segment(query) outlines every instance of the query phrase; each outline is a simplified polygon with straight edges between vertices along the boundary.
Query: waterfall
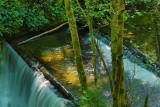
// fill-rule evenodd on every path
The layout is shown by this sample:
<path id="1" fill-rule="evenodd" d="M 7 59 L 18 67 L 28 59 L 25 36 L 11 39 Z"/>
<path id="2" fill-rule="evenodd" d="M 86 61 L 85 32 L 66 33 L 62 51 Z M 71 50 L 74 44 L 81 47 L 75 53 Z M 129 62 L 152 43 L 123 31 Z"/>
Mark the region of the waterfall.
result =
<path id="1" fill-rule="evenodd" d="M 12 48 L 9 44 L 5 43 L 4 46 L 3 50 L 1 50 L 0 55 L 0 107 L 73 107 L 72 103 L 69 101 L 63 98 L 61 98 L 57 91 L 56 91 L 52 85 L 50 85 L 49 81 L 45 79 L 42 73 L 38 71 L 36 71 L 34 72 L 23 60 Z"/>
<path id="2" fill-rule="evenodd" d="M 131 76 L 134 75 L 134 78 L 139 80 L 147 82 L 151 86 L 157 85 L 160 86 L 159 83 L 160 85 L 160 80 L 158 76 L 154 74 L 156 73 L 153 73 L 158 71 L 152 71 L 152 69 L 147 69 L 143 63 L 144 66 L 142 66 L 142 64 L 141 60 L 140 60 L 133 55 L 127 50 L 124 50 L 123 63 L 124 61 L 124 71 L 130 74 Z M 101 50 L 101 52 L 102 52 L 108 66 L 110 67 L 112 66 L 111 63 L 111 54 L 110 41 L 107 39 L 103 37 L 99 36 L 94 38 L 96 39 L 96 40 Z M 127 51 L 129 52 L 126 52 Z"/>
<path id="3" fill-rule="evenodd" d="M 130 95 L 136 96 L 133 100 L 132 98 L 133 103 L 133 107 L 141 107 L 141 105 L 144 100 L 146 95 L 149 94 L 149 107 L 160 107 L 160 95 L 159 97 L 160 89 L 160 79 L 156 74 L 157 71 L 154 69 L 148 69 L 142 62 L 128 51 L 127 53 L 124 53 L 123 58 L 124 65 L 124 69 L 126 76 L 126 77 L 128 81 L 128 78 L 131 83 L 130 87 L 134 87 L 132 89 L 136 88 L 134 89 L 136 90 L 129 90 Z M 102 53 L 103 53 L 104 58 L 108 67 L 111 68 L 111 49 L 109 45 L 110 45 L 110 41 L 107 40 L 102 37 L 99 37 L 98 40 L 96 36 L 95 38 L 96 40 Z M 123 51 L 126 52 L 126 50 Z"/>

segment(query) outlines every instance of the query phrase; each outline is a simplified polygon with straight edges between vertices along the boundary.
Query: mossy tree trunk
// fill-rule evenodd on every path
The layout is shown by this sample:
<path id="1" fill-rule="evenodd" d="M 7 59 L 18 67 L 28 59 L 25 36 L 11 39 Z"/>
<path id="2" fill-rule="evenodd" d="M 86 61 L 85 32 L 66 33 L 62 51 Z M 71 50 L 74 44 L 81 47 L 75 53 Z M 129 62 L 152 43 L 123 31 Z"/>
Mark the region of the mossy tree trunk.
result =
<path id="1" fill-rule="evenodd" d="M 98 45 L 95 40 L 94 38 L 94 44 L 95 42 L 96 49 L 98 53 L 99 54 L 102 61 L 103 67 L 104 65 L 104 70 L 105 70 L 109 78 L 110 87 L 111 93 L 112 95 L 113 93 L 113 82 L 112 77 L 107 66 L 104 58 L 103 59 L 103 55 Z"/>
<path id="2" fill-rule="evenodd" d="M 126 107 L 125 91 L 125 87 L 124 83 L 125 79 L 124 72 L 123 55 L 123 44 L 124 28 L 124 19 L 125 5 L 125 1 L 123 0 L 119 0 L 118 5 L 118 9 L 119 7 L 118 12 L 118 35 L 117 50 L 117 65 L 118 63 L 117 71 L 118 75 L 117 76 L 117 82 L 119 82 L 120 86 L 120 93 L 121 107 Z"/>
<path id="3" fill-rule="evenodd" d="M 112 62 L 112 75 L 114 84 L 113 93 L 113 107 L 125 107 L 126 105 L 125 95 L 124 78 L 124 73 L 123 56 L 123 41 L 124 19 L 124 15 L 125 5 L 124 0 L 110 0 L 110 10 L 111 20 L 110 24 L 111 28 L 111 44 Z"/>
<path id="4" fill-rule="evenodd" d="M 97 79 L 98 81 L 97 73 L 97 69 L 96 54 L 96 48 L 94 40 L 94 33 L 93 28 L 92 17 L 90 15 L 91 10 L 89 6 L 90 6 L 91 1 L 89 0 L 85 0 L 86 12 L 85 11 L 81 6 L 78 0 L 76 0 L 76 1 L 82 12 L 82 13 L 84 16 L 87 22 L 89 29 L 89 31 L 91 39 L 91 45 L 93 53 L 93 60 L 94 72 L 93 70 L 94 76 L 94 83 L 96 87 L 97 83 Z"/>
<path id="5" fill-rule="evenodd" d="M 152 15 L 151 13 L 152 21 L 152 25 L 153 31 L 152 29 L 153 35 L 155 38 L 156 53 L 157 61 L 160 62 L 160 24 L 156 22 L 159 22 L 160 20 L 160 11 L 158 10 L 158 6 L 159 5 L 155 4 L 153 10 L 151 10 Z"/>
<path id="6" fill-rule="evenodd" d="M 160 13 L 156 7 L 154 15 L 154 32 L 156 39 L 156 51 L 157 61 L 160 62 L 160 24 L 156 22 L 159 22 L 160 20 L 160 14 L 159 16 Z"/>
<path id="7" fill-rule="evenodd" d="M 87 22 L 89 29 L 89 31 L 91 39 L 91 45 L 93 53 L 93 59 L 94 73 L 94 81 L 96 87 L 97 84 L 97 69 L 96 54 L 96 49 L 94 41 L 94 34 L 92 21 L 92 17 L 90 15 L 91 9 L 89 8 L 91 1 L 89 0 L 85 0 L 86 10 L 87 13 L 85 14 L 87 14 L 86 17 Z"/>
<path id="8" fill-rule="evenodd" d="M 157 61 L 160 62 L 160 34 L 156 34 L 156 51 Z M 156 28 L 155 27 L 155 29 L 156 29 Z"/>
<path id="9" fill-rule="evenodd" d="M 145 99 L 143 107 L 148 107 L 148 100 L 149 96 L 147 95 L 145 98 Z"/>
<path id="10" fill-rule="evenodd" d="M 157 61 L 160 62 L 160 33 L 157 37 Z"/>
<path id="11" fill-rule="evenodd" d="M 77 29 L 76 22 L 72 6 L 72 0 L 64 0 L 66 13 L 70 29 L 72 41 L 72 43 L 74 51 L 76 63 L 77 69 L 78 74 L 80 83 L 82 88 L 82 90 L 86 90 L 87 88 L 87 83 L 86 76 L 84 70 L 81 51 L 79 40 Z"/>
<path id="12" fill-rule="evenodd" d="M 117 57 L 117 43 L 118 35 L 117 37 L 118 31 L 118 5 L 117 0 L 111 0 L 110 3 L 110 13 L 111 17 L 110 21 L 111 31 L 111 45 L 112 61 L 112 77 L 114 86 L 113 91 L 113 97 L 112 95 L 113 99 L 113 107 L 119 107 L 118 105 L 120 104 L 119 95 L 119 89 L 116 89 L 116 85 L 117 79 L 116 80 L 117 69 L 117 65 L 118 67 L 116 59 Z"/>

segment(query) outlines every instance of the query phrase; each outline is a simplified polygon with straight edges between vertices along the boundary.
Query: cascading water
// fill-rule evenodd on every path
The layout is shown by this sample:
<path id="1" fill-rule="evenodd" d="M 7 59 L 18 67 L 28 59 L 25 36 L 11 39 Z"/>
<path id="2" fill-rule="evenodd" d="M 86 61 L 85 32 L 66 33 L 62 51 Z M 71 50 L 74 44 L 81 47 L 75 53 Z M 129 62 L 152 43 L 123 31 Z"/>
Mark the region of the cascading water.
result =
<path id="1" fill-rule="evenodd" d="M 60 98 L 58 95 L 58 91 L 57 93 L 53 86 L 51 86 L 48 80 L 46 80 L 41 72 L 37 71 L 34 72 L 23 60 L 12 48 L 9 44 L 5 43 L 4 46 L 3 50 L 1 50 L 0 55 L 0 107 L 73 107 L 72 103 L 69 101 L 63 98 Z"/>
<path id="2" fill-rule="evenodd" d="M 140 62 L 140 60 L 133 55 L 129 55 L 127 52 L 126 55 L 125 53 L 123 57 L 124 65 L 124 69 L 126 72 L 130 72 L 131 74 L 134 73 L 134 78 L 137 79 L 143 80 L 147 81 L 150 85 L 155 85 L 160 84 L 160 80 L 158 76 L 157 76 L 153 73 L 151 72 L 157 72 L 155 71 L 150 71 L 144 68 L 137 64 L 140 64 L 136 62 Z M 97 38 L 97 43 L 98 43 L 101 50 L 103 54 L 105 59 L 106 59 L 107 65 L 108 63 L 110 67 L 111 65 L 111 55 L 110 46 L 106 45 L 110 43 L 107 43 L 107 44 L 103 42 L 98 39 Z M 110 41 L 104 40 L 108 42 Z M 125 51 L 127 51 L 126 49 Z"/>
<path id="3" fill-rule="evenodd" d="M 125 74 L 126 74 L 126 80 L 130 80 L 127 82 L 130 82 L 130 86 L 127 86 L 130 88 L 129 93 L 132 96 L 136 96 L 133 100 L 132 98 L 133 107 L 141 107 L 141 105 L 143 102 L 146 95 L 149 94 L 150 98 L 149 99 L 149 106 L 154 107 L 160 107 L 160 99 L 159 95 L 160 91 L 160 80 L 158 76 L 154 74 L 158 71 L 154 70 L 149 70 L 145 68 L 145 63 L 143 66 L 142 63 L 135 55 L 129 54 L 130 53 L 129 50 L 124 50 L 124 52 L 125 52 L 123 57 Z M 94 37 L 97 42 L 106 62 L 106 63 L 110 70 L 112 69 L 111 56 L 110 40 L 99 35 Z M 85 43 L 86 41 L 89 45 L 91 41 L 89 35 L 89 34 L 88 32 L 85 36 Z M 99 74 L 100 73 L 102 74 L 104 70 L 100 70 Z M 97 68 L 101 68 L 102 64 Z M 127 83 L 126 85 L 128 85 Z"/>

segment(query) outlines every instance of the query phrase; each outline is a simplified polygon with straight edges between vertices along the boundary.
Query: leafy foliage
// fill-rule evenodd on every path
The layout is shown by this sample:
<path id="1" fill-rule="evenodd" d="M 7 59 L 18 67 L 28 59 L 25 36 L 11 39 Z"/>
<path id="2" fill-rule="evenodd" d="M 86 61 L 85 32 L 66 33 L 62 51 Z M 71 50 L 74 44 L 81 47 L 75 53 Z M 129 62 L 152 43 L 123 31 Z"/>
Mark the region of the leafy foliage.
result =
<path id="1" fill-rule="evenodd" d="M 109 11 L 109 1 L 103 0 L 93 0 L 89 2 L 90 10 L 91 10 L 89 15 L 92 17 L 94 24 L 96 24 L 96 26 L 101 27 L 109 25 L 109 17 L 108 19 Z M 78 21 L 81 20 L 79 21 L 84 21 L 85 19 L 81 11 L 81 10 L 77 4 L 78 3 L 74 3 L 74 11 Z M 84 4 L 80 2 L 81 3 L 84 10 L 85 10 L 85 6 L 83 6 Z"/>
<path id="2" fill-rule="evenodd" d="M 24 18 L 25 19 L 25 23 L 27 26 L 29 30 L 34 31 L 32 30 L 37 30 L 42 27 L 46 25 L 47 23 L 48 25 L 48 19 L 46 19 L 46 18 L 43 11 L 38 11 L 38 8 L 37 10 L 34 6 L 33 9 L 28 9 L 27 7 L 26 11 L 27 9 L 26 14 Z"/>
<path id="3" fill-rule="evenodd" d="M 65 12 L 64 7 L 64 5 L 58 2 L 56 3 L 52 6 L 50 6 L 51 12 L 50 11 L 51 15 L 50 18 L 51 16 L 51 21 L 57 21 L 55 20 L 59 19 L 63 21 L 66 20 Z"/>
<path id="4" fill-rule="evenodd" d="M 44 0 L 38 1 L 34 1 L 16 0 L 7 1 L 3 0 L 0 0 L 0 34 L 1 36 L 5 34 L 10 35 L 17 33 L 24 30 L 27 31 L 35 31 L 40 29 L 45 26 L 49 26 L 58 23 L 56 22 L 61 22 L 65 20 L 66 20 L 64 12 L 64 8 L 62 4 L 58 3 L 53 0 L 42 1 Z"/>
<path id="5" fill-rule="evenodd" d="M 9 34 L 18 32 L 18 31 L 23 24 L 23 18 L 25 14 L 23 11 L 23 10 L 19 3 L 15 1 L 6 2 L 6 1 L 1 2 L 0 0 L 1 4 L 0 5 L 0 34 L 1 36 L 4 32 L 5 33 Z"/>
<path id="6" fill-rule="evenodd" d="M 99 92 L 97 91 L 99 90 L 85 90 L 87 91 L 83 91 L 84 96 L 82 98 L 78 104 L 80 107 L 107 107 L 107 105 L 106 101 L 102 98 L 101 97 Z"/>

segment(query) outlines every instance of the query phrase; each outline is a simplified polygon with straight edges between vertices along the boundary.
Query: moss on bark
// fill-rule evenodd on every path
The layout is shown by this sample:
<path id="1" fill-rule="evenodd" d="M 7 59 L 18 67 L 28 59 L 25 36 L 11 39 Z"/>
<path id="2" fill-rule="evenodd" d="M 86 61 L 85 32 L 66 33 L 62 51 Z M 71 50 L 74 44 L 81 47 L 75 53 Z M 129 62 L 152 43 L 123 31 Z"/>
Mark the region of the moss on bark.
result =
<path id="1" fill-rule="evenodd" d="M 79 39 L 77 29 L 76 22 L 72 6 L 72 0 L 67 0 L 63 1 L 65 2 L 65 8 L 68 21 L 71 33 L 72 43 L 74 51 L 76 64 L 77 68 L 77 70 L 81 86 L 82 90 L 86 90 L 87 88 L 87 83 L 86 76 L 84 70 L 83 64 L 81 51 Z"/>
<path id="2" fill-rule="evenodd" d="M 97 83 L 97 79 L 98 81 L 97 74 L 97 69 L 96 54 L 96 49 L 94 39 L 94 33 L 93 28 L 92 17 L 90 15 L 90 11 L 91 11 L 89 7 L 90 3 L 90 0 L 85 0 L 86 9 L 87 13 L 86 18 L 89 29 L 89 31 L 91 39 L 91 45 L 93 53 L 93 59 L 94 73 L 94 82 L 96 87 Z"/>
<path id="3" fill-rule="evenodd" d="M 111 43 L 112 61 L 112 75 L 114 83 L 113 94 L 113 107 L 125 107 L 126 105 L 125 93 L 124 80 L 124 73 L 123 56 L 123 41 L 124 23 L 124 9 L 125 11 L 124 4 L 124 0 L 111 0 L 110 3 L 110 10 L 111 20 L 110 24 L 111 28 Z"/>

